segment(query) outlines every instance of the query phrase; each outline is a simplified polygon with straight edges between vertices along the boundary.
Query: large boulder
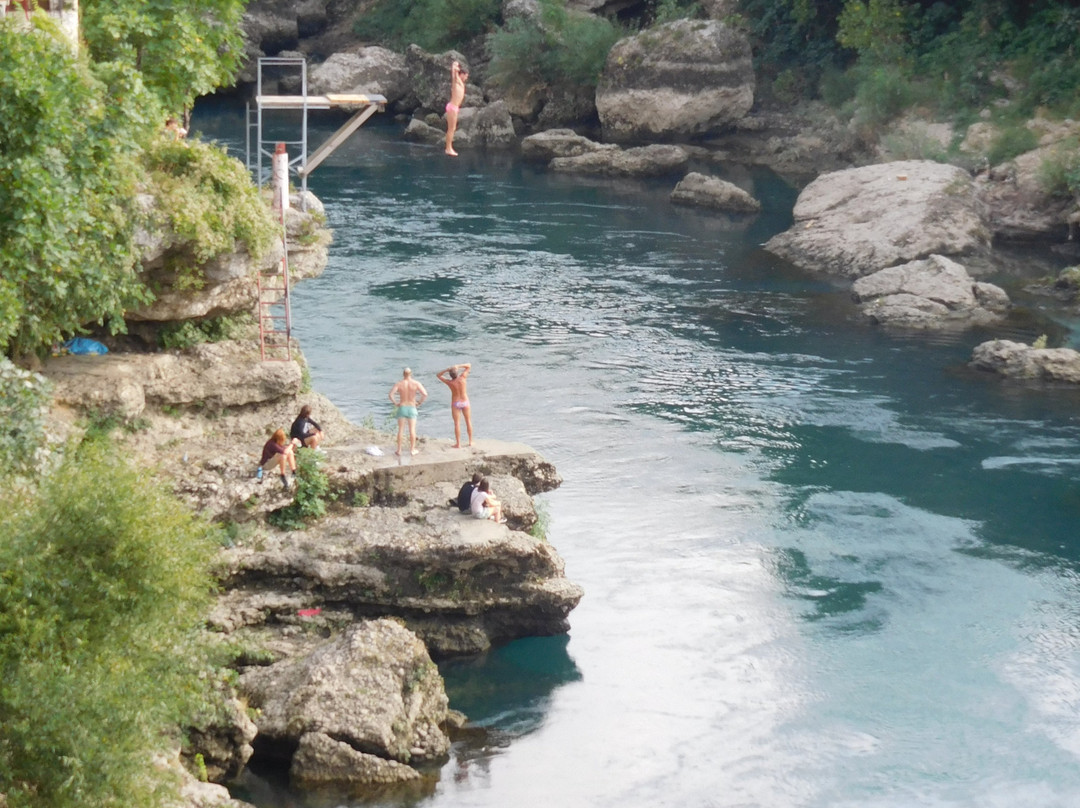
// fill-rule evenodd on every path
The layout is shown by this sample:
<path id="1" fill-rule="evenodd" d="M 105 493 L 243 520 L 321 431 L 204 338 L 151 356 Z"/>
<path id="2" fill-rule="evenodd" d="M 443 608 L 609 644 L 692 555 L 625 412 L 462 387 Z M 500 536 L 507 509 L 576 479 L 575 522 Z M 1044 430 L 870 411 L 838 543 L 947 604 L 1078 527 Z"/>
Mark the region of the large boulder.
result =
<path id="1" fill-rule="evenodd" d="M 609 53 L 596 90 L 596 105 L 606 141 L 628 142 L 695 137 L 720 131 L 745 115 L 754 103 L 754 78 L 750 44 L 746 36 L 718 21 L 680 20 L 656 27 L 617 42 Z"/>
<path id="2" fill-rule="evenodd" d="M 459 52 L 451 50 L 440 54 L 430 54 L 413 43 L 406 50 L 405 61 L 411 95 L 415 101 L 414 107 L 442 113 L 450 96 L 451 64 L 455 60 L 468 69 L 466 57 Z M 470 82 L 466 87 L 466 92 L 462 108 L 483 104 L 482 90 Z"/>
<path id="3" fill-rule="evenodd" d="M 323 63 L 312 69 L 309 79 L 309 90 L 312 94 L 355 93 L 382 94 L 391 105 L 403 98 L 409 91 L 408 73 L 404 56 L 381 46 L 363 47 L 351 52 L 334 53 Z"/>
<path id="4" fill-rule="evenodd" d="M 756 213 L 761 210 L 761 204 L 751 195 L 736 185 L 716 177 L 706 175 L 696 172 L 690 172 L 682 179 L 671 193 L 670 198 L 673 203 L 690 205 L 739 214 Z"/>
<path id="5" fill-rule="evenodd" d="M 980 253 L 989 247 L 989 232 L 982 218 L 970 176 L 958 167 L 933 162 L 914 160 L 860 167 L 825 174 L 810 183 L 800 194 L 793 211 L 794 226 L 766 242 L 766 249 L 802 268 L 854 278 L 873 273 L 887 267 L 936 255 L 959 256 Z"/>
<path id="6" fill-rule="evenodd" d="M 455 148 L 472 149 L 504 149 L 513 147 L 518 141 L 507 107 L 502 100 L 482 107 L 467 107 L 460 111 L 454 141 Z M 439 118 L 430 113 L 425 119 L 412 118 L 402 136 L 407 140 L 441 146 L 445 143 L 445 124 L 433 125 Z"/>
<path id="7" fill-rule="evenodd" d="M 256 719 L 260 740 L 283 749 L 296 749 L 306 736 L 316 732 L 349 746 L 353 751 L 400 764 L 414 764 L 438 760 L 448 753 L 450 742 L 442 727 L 448 717 L 448 702 L 441 676 L 420 639 L 392 618 L 357 622 L 310 653 L 243 672 L 237 689 L 258 712 Z M 340 765 L 339 779 L 346 781 L 356 777 L 351 758 L 324 747 L 323 753 L 308 755 L 300 774 L 324 781 L 330 780 L 327 766 Z M 371 767 L 375 778 L 413 779 L 416 773 L 401 767 Z M 309 738 L 307 742 L 328 748 L 325 742 Z"/>
<path id="8" fill-rule="evenodd" d="M 1080 384 L 1080 352 L 1066 348 L 1035 348 L 1027 344 L 1006 340 L 991 340 L 975 347 L 970 364 L 974 368 L 995 373 L 1009 379 L 1051 383 Z"/>
<path id="9" fill-rule="evenodd" d="M 918 329 L 953 329 L 986 324 L 1002 319 L 1008 310 L 1009 301 L 1005 292 L 993 284 L 974 281 L 963 266 L 943 256 L 933 255 L 926 259 L 887 268 L 856 280 L 851 287 L 854 300 L 861 305 L 862 312 L 875 324 Z"/>
<path id="10" fill-rule="evenodd" d="M 684 172 L 690 159 L 685 149 L 674 145 L 654 144 L 654 145 L 624 149 L 605 149 L 590 151 L 574 156 L 553 158 L 548 165 L 552 171 L 610 177 L 658 177 Z"/>

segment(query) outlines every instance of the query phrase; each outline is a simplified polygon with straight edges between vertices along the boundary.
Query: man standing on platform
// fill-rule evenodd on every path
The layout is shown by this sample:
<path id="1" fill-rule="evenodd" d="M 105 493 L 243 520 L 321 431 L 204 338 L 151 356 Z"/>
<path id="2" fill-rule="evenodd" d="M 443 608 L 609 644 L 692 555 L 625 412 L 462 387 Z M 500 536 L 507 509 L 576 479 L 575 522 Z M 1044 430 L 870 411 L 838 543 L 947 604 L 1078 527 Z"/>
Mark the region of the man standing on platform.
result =
<path id="1" fill-rule="evenodd" d="M 421 383 L 413 379 L 411 369 L 407 367 L 403 371 L 403 378 L 394 385 L 389 394 L 389 399 L 395 406 L 395 413 L 398 421 L 397 444 L 396 455 L 400 456 L 404 426 L 407 420 L 410 434 L 410 448 L 412 456 L 417 454 L 416 443 L 416 421 L 418 414 L 418 408 L 429 395 Z"/>

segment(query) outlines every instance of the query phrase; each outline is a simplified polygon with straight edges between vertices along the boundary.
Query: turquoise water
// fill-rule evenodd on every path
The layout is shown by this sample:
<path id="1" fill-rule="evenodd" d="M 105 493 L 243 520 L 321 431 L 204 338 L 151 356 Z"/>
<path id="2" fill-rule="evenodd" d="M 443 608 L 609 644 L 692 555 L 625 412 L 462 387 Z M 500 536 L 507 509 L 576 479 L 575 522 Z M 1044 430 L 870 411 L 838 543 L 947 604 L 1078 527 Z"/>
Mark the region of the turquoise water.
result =
<path id="1" fill-rule="evenodd" d="M 1074 391 L 1022 391 L 964 367 L 972 347 L 987 336 L 893 338 L 858 322 L 842 290 L 783 266 L 759 246 L 788 223 L 795 192 L 764 172 L 732 175 L 762 198 L 767 211 L 749 226 L 667 203 L 671 184 L 587 180 L 549 175 L 500 156 L 464 154 L 454 162 L 433 148 L 404 144 L 391 125 L 368 125 L 311 176 L 310 187 L 323 201 L 336 236 L 325 276 L 295 287 L 293 317 L 316 386 L 356 421 L 386 421 L 388 389 L 408 364 L 436 396 L 418 420 L 421 436 L 452 438 L 452 423 L 434 372 L 459 360 L 473 362 L 470 390 L 478 436 L 527 442 L 555 463 L 566 482 L 542 500 L 569 577 L 586 588 L 568 637 L 525 639 L 480 658 L 442 666 L 452 703 L 486 731 L 458 745 L 431 793 L 417 799 L 376 803 L 431 806 L 708 806 L 723 807 L 1076 806 L 1080 802 L 1080 397 Z M 235 145 L 240 118 L 218 113 L 195 126 Z M 252 799 L 262 807 L 306 804 L 279 789 Z M 1008 326 L 1007 335 L 1032 340 L 1031 326 Z"/>

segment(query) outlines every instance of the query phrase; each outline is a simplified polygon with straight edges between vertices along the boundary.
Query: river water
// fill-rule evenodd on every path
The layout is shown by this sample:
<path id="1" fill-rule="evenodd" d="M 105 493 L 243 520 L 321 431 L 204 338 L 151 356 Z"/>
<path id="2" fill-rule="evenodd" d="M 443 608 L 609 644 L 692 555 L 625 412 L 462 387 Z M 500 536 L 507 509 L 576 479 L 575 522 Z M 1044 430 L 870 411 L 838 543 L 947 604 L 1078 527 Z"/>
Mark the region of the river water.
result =
<path id="1" fill-rule="evenodd" d="M 503 157 L 467 153 L 452 161 L 435 148 L 406 144 L 388 122 L 372 122 L 312 175 L 309 186 L 324 201 L 335 238 L 325 275 L 294 289 L 294 323 L 315 384 L 355 422 L 388 423 L 387 391 L 408 364 L 435 395 L 418 420 L 421 436 L 452 439 L 452 422 L 435 371 L 455 362 L 471 361 L 470 391 L 478 436 L 529 443 L 557 466 L 565 483 L 540 499 L 568 576 L 586 589 L 568 636 L 520 640 L 483 657 L 442 666 L 452 704 L 489 732 L 480 742 L 460 743 L 426 795 L 361 803 L 244 791 L 261 808 L 301 805 L 542 806 L 838 808 L 1080 806 L 1080 397 L 1066 391 L 1023 391 L 965 368 L 972 347 L 988 334 L 904 339 L 859 323 L 842 290 L 784 266 L 759 246 L 789 223 L 795 191 L 765 172 L 731 174 L 761 199 L 767 210 L 748 226 L 667 202 L 671 182 L 618 182 L 554 176 Z M 196 128 L 238 148 L 240 116 L 219 112 L 196 117 Z M 1039 327 L 1011 324 L 1008 334 L 1031 340 Z"/>

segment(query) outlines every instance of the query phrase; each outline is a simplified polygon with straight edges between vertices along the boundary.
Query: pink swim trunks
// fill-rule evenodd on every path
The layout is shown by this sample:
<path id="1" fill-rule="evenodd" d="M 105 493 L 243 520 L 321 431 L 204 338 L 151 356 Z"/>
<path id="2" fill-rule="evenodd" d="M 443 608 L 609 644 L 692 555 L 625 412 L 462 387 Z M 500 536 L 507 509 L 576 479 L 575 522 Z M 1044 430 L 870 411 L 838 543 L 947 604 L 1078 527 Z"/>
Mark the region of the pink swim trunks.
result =
<path id="1" fill-rule="evenodd" d="M 446 112 L 458 112 L 460 108 L 456 105 L 451 103 L 447 103 L 446 108 Z"/>
<path id="2" fill-rule="evenodd" d="M 461 410 L 468 409 L 470 405 L 468 400 L 461 400 L 459 401 L 453 402 L 453 407 Z"/>

